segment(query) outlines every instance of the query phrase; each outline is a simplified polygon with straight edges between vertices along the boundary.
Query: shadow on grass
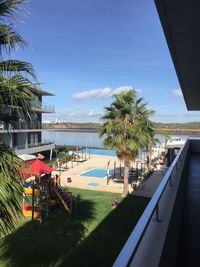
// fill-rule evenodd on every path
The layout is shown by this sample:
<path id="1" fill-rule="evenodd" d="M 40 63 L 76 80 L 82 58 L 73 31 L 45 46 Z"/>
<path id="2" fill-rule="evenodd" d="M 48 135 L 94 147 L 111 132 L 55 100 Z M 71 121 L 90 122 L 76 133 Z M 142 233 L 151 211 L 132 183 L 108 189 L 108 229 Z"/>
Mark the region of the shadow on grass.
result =
<path id="1" fill-rule="evenodd" d="M 32 226 L 31 222 L 26 223 L 4 239 L 0 247 L 2 265 L 0 262 L 0 266 L 18 267 L 29 266 L 39 267 L 44 266 L 59 266 L 78 246 L 83 239 L 87 229 L 85 228 L 84 223 L 92 221 L 95 217 L 94 203 L 92 201 L 79 199 L 78 209 L 70 216 L 66 213 L 66 211 L 60 208 L 51 213 L 46 223 L 45 222 L 42 230 L 32 230 Z"/>
<path id="2" fill-rule="evenodd" d="M 51 213 L 46 223 L 41 231 L 31 230 L 31 223 L 27 223 L 13 233 L 4 239 L 0 247 L 0 266 L 3 267 L 54 267 L 87 267 L 93 266 L 98 267 L 107 267 L 112 265 L 129 236 L 145 208 L 150 199 L 136 196 L 129 196 L 121 201 L 117 209 L 112 210 L 111 207 L 110 197 L 103 199 L 103 194 L 99 193 L 97 200 L 90 200 L 80 199 L 78 209 L 70 216 L 62 209 L 58 209 Z M 94 223 L 99 215 L 103 219 L 93 231 L 85 239 L 84 237 L 90 224 Z M 107 205 L 109 214 L 102 211 Z M 97 210 L 97 203 L 101 204 Z M 105 218 L 103 214 L 108 214 Z"/>
<path id="3" fill-rule="evenodd" d="M 59 266 L 82 267 L 90 266 L 101 267 L 111 267 L 129 236 L 134 228 L 136 224 L 143 212 L 149 201 L 149 198 L 140 197 L 136 196 L 128 196 L 122 200 L 120 204 L 117 209 L 112 210 L 98 226 L 80 245 L 71 255 L 67 255 L 63 261 Z"/>

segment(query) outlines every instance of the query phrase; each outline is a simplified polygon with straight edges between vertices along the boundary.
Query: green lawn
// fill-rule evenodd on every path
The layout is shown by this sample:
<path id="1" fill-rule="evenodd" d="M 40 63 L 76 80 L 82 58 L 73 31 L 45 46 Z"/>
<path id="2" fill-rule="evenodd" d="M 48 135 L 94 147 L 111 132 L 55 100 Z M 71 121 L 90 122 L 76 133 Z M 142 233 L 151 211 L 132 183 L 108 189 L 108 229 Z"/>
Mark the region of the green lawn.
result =
<path id="1" fill-rule="evenodd" d="M 84 190 L 78 189 L 72 189 L 79 199 L 77 208 L 70 217 L 62 207 L 59 208 L 50 213 L 48 220 L 44 224 L 42 230 L 31 230 L 31 222 L 24 222 L 16 231 L 5 238 L 0 244 L 0 266 L 19 267 L 28 266 L 41 267 L 70 266 L 74 267 L 79 266 L 84 267 L 95 266 L 111 266 L 124 244 L 147 204 L 150 199 L 134 196 L 130 196 L 122 200 L 120 194 L 117 195 L 120 204 L 117 209 L 112 210 L 111 204 L 116 194 L 97 191 Z"/>

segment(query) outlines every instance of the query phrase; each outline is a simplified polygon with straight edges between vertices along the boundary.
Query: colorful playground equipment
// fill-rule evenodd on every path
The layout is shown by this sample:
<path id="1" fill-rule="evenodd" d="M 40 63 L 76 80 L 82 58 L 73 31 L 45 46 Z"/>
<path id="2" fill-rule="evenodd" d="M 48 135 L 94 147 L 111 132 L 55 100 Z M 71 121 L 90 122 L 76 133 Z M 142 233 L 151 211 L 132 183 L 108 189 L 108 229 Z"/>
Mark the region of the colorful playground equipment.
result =
<path id="1" fill-rule="evenodd" d="M 72 193 L 67 190 L 60 185 L 60 180 L 58 174 L 56 177 L 52 177 L 50 173 L 54 170 L 49 166 L 38 159 L 27 163 L 29 164 L 29 168 L 25 170 L 26 178 L 24 182 L 23 197 L 23 215 L 26 217 L 31 217 L 33 221 L 37 220 L 42 224 L 44 220 L 46 220 L 51 209 L 61 203 L 67 212 L 71 214 L 72 210 L 75 206 L 75 202 L 76 200 Z"/>

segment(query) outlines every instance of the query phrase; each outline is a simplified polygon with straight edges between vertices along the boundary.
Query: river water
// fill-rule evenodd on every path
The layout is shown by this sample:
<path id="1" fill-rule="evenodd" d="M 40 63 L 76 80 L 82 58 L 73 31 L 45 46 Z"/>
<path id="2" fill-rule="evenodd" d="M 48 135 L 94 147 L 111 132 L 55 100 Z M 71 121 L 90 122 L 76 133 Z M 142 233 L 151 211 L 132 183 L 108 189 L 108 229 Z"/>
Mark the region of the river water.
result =
<path id="1" fill-rule="evenodd" d="M 98 133 L 94 132 L 71 131 L 63 131 L 65 130 L 59 131 L 53 130 L 47 131 L 49 130 L 43 130 L 42 134 L 42 138 L 43 142 L 47 141 L 48 142 L 53 142 L 57 145 L 75 146 L 84 147 L 90 147 L 103 148 L 103 138 L 98 138 Z M 160 141 L 162 143 L 164 142 L 165 138 L 161 135 L 156 135 L 156 136 Z M 183 135 L 178 135 L 180 136 L 185 140 L 189 136 Z"/>

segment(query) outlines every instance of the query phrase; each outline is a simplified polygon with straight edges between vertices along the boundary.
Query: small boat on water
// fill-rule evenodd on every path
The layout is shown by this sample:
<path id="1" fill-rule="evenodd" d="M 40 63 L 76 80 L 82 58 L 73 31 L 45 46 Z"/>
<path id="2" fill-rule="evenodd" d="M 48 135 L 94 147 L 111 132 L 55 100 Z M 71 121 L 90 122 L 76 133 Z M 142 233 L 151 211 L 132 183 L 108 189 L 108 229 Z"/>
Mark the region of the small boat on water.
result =
<path id="1" fill-rule="evenodd" d="M 181 148 L 185 143 L 185 139 L 184 141 L 182 137 L 174 136 L 172 136 L 166 143 L 165 148 Z"/>

